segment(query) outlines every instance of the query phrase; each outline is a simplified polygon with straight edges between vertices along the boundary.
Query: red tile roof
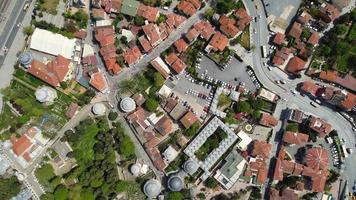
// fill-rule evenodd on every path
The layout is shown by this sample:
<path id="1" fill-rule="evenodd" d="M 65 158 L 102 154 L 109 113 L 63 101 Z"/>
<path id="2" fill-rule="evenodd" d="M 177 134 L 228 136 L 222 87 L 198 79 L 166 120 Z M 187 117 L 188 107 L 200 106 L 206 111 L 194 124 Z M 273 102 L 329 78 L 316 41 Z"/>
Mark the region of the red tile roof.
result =
<path id="1" fill-rule="evenodd" d="M 308 22 L 310 21 L 312 17 L 308 12 L 304 11 L 303 11 L 300 16 L 299 16 L 297 20 L 302 24 L 310 23 Z"/>
<path id="2" fill-rule="evenodd" d="M 97 27 L 95 29 L 95 38 L 99 43 L 101 47 L 109 45 L 114 44 L 115 40 L 114 39 L 114 35 L 115 33 L 113 28 L 112 25 L 107 26 Z"/>
<path id="3" fill-rule="evenodd" d="M 160 38 L 163 40 L 165 40 L 168 36 L 173 30 L 174 29 L 170 29 L 172 28 L 168 27 L 166 23 L 162 22 L 159 25 Z"/>
<path id="4" fill-rule="evenodd" d="M 245 9 L 241 8 L 240 7 L 237 11 L 236 9 L 235 16 L 238 18 L 237 23 L 237 28 L 240 30 L 244 30 L 247 25 L 249 24 L 252 19 L 252 17 L 248 15 L 248 14 Z"/>
<path id="5" fill-rule="evenodd" d="M 302 32 L 302 28 L 300 23 L 296 22 L 294 22 L 291 28 L 288 33 L 288 35 L 296 39 L 299 39 Z"/>
<path id="6" fill-rule="evenodd" d="M 334 5 L 326 3 L 326 6 L 322 7 L 319 11 L 319 15 L 325 22 L 329 22 L 333 21 L 340 16 L 340 12 Z"/>
<path id="7" fill-rule="evenodd" d="M 300 58 L 295 56 L 296 57 L 291 58 L 288 63 L 286 67 L 286 70 L 290 73 L 296 74 L 300 73 L 301 70 L 305 69 L 305 66 L 306 62 Z"/>
<path id="8" fill-rule="evenodd" d="M 276 126 L 278 124 L 278 120 L 271 115 L 267 113 L 262 113 L 262 116 L 259 123 L 264 126 L 269 126 L 267 127 Z"/>
<path id="9" fill-rule="evenodd" d="M 356 92 L 356 78 L 352 76 L 352 72 L 349 73 L 343 77 L 338 77 L 335 82 L 336 83 L 346 88 L 355 92 Z"/>
<path id="10" fill-rule="evenodd" d="M 324 187 L 325 189 L 326 182 L 328 175 L 328 171 L 326 170 L 321 170 L 315 174 L 312 178 L 312 191 L 315 192 L 324 192 Z"/>
<path id="11" fill-rule="evenodd" d="M 277 32 L 275 35 L 273 42 L 274 44 L 279 45 L 280 45 L 284 42 L 285 36 L 283 33 Z"/>
<path id="12" fill-rule="evenodd" d="M 74 35 L 76 38 L 81 39 L 82 39 L 82 40 L 86 38 L 87 34 L 88 33 L 84 30 L 79 30 L 75 32 Z"/>
<path id="13" fill-rule="evenodd" d="M 190 29 L 185 35 L 186 39 L 190 42 L 194 41 L 199 35 L 199 33 L 194 27 Z"/>
<path id="14" fill-rule="evenodd" d="M 172 132 L 173 128 L 173 123 L 171 119 L 169 117 L 165 116 L 161 118 L 155 125 L 155 129 L 163 136 L 164 136 Z"/>
<path id="15" fill-rule="evenodd" d="M 167 67 L 162 66 L 163 64 L 166 65 L 163 62 L 162 64 L 155 59 L 150 62 L 150 64 L 162 75 L 165 79 L 169 79 L 167 78 L 171 75 L 169 73 L 165 68 Z"/>
<path id="16" fill-rule="evenodd" d="M 285 61 L 285 59 L 286 61 L 291 53 L 291 49 L 284 47 L 280 50 L 277 50 L 274 57 L 273 58 L 272 62 L 273 64 L 278 66 L 279 65 L 283 65 Z"/>
<path id="17" fill-rule="evenodd" d="M 142 107 L 138 107 L 137 110 L 127 116 L 127 119 L 128 121 L 136 126 L 140 126 L 142 129 L 146 129 L 148 126 L 145 122 L 146 118 L 148 114 L 146 112 Z"/>
<path id="18" fill-rule="evenodd" d="M 138 47 L 136 46 L 135 46 L 130 49 L 126 50 L 123 55 L 126 62 L 129 66 L 138 62 L 142 57 L 142 55 Z"/>
<path id="19" fill-rule="evenodd" d="M 110 59 L 105 59 L 104 61 L 106 68 L 109 72 L 111 74 L 115 74 L 115 75 L 120 73 L 122 70 L 121 66 L 117 63 L 115 58 L 108 58 Z"/>
<path id="20" fill-rule="evenodd" d="M 309 127 L 313 130 L 318 133 L 319 137 L 323 137 L 322 138 L 329 134 L 332 130 L 332 125 L 323 120 L 319 118 L 317 118 L 313 116 L 310 121 Z"/>
<path id="21" fill-rule="evenodd" d="M 200 9 L 201 5 L 201 4 L 200 0 L 186 0 L 189 2 L 197 9 Z"/>
<path id="22" fill-rule="evenodd" d="M 220 32 L 216 32 L 212 38 L 209 43 L 213 48 L 214 51 L 223 51 L 227 46 L 229 42 L 229 39 L 224 35 Z"/>
<path id="23" fill-rule="evenodd" d="M 149 42 L 145 37 L 146 36 L 141 36 L 140 38 L 139 36 L 139 41 L 141 45 L 145 52 L 149 53 L 150 51 L 151 53 L 152 48 L 151 44 Z"/>
<path id="24" fill-rule="evenodd" d="M 171 66 L 177 74 L 179 74 L 183 72 L 187 66 L 181 59 L 177 59 Z"/>
<path id="25" fill-rule="evenodd" d="M 154 7 L 143 5 L 145 4 L 140 4 L 138 7 L 137 11 L 137 15 L 142 17 L 146 19 L 150 22 L 155 22 L 159 16 L 159 9 Z"/>
<path id="26" fill-rule="evenodd" d="M 189 16 L 190 16 L 194 15 L 197 11 L 197 10 L 192 3 L 191 3 L 187 1 L 183 0 L 179 2 L 176 8 L 181 12 L 186 15 Z"/>
<path id="27" fill-rule="evenodd" d="M 180 120 L 180 121 L 186 129 L 190 128 L 198 119 L 198 118 L 195 114 L 190 111 L 188 111 Z"/>
<path id="28" fill-rule="evenodd" d="M 173 52 L 171 53 L 166 57 L 165 61 L 170 65 L 172 65 L 177 59 L 178 61 L 178 56 L 174 53 Z"/>
<path id="29" fill-rule="evenodd" d="M 178 103 L 174 98 L 170 98 L 169 100 L 168 98 L 166 105 L 164 106 L 164 110 L 168 113 L 170 113 L 174 108 L 177 104 Z"/>
<path id="30" fill-rule="evenodd" d="M 152 47 L 154 47 L 156 46 L 162 41 L 160 37 L 160 34 L 158 26 L 156 24 L 150 23 L 151 24 L 144 25 L 142 28 L 146 36 Z"/>
<path id="31" fill-rule="evenodd" d="M 314 45 L 318 43 L 320 37 L 318 32 L 313 32 L 309 38 L 307 42 L 309 44 Z"/>
<path id="32" fill-rule="evenodd" d="M 353 93 L 348 93 L 345 100 L 342 101 L 340 106 L 344 109 L 347 110 L 351 110 L 356 104 L 356 95 L 352 94 Z"/>
<path id="33" fill-rule="evenodd" d="M 104 59 L 112 58 L 116 58 L 117 54 L 116 53 L 116 46 L 113 44 L 111 44 L 100 48 L 100 54 L 103 58 Z"/>
<path id="34" fill-rule="evenodd" d="M 186 51 L 188 47 L 188 44 L 184 41 L 185 40 L 181 38 L 174 42 L 174 46 L 175 46 L 178 52 L 178 53 L 182 53 Z"/>
<path id="35" fill-rule="evenodd" d="M 281 196 L 282 200 L 298 200 L 298 194 L 296 194 L 293 190 L 289 189 L 284 189 L 281 194 Z"/>
<path id="36" fill-rule="evenodd" d="M 329 160 L 328 159 L 328 152 L 326 149 L 319 147 L 315 147 L 310 149 L 309 149 L 306 156 L 305 157 L 306 164 L 309 168 L 310 167 L 315 170 L 320 170 L 327 169 Z"/>
<path id="37" fill-rule="evenodd" d="M 168 27 L 173 28 L 177 28 L 187 19 L 184 16 L 178 15 L 174 13 L 169 13 L 171 14 L 166 15 L 167 19 L 165 23 L 166 23 Z"/>
<path id="38" fill-rule="evenodd" d="M 11 139 L 12 147 L 13 152 L 18 156 L 22 156 L 32 145 L 32 143 L 30 139 L 28 138 L 26 134 L 23 134 L 20 138 L 16 138 L 16 137 L 14 134 Z"/>
<path id="39" fill-rule="evenodd" d="M 103 9 L 99 9 L 93 8 L 91 14 L 91 16 L 95 19 L 105 19 L 106 15 L 105 11 Z"/>
<path id="40" fill-rule="evenodd" d="M 92 74 L 89 82 L 90 84 L 91 85 L 96 89 L 101 92 L 105 90 L 106 88 L 107 90 L 107 84 L 103 74 L 101 72 L 97 72 L 93 74 Z"/>
<path id="41" fill-rule="evenodd" d="M 313 82 L 311 81 L 304 81 L 302 86 L 301 89 L 303 92 L 308 93 L 315 97 L 316 97 L 317 93 L 320 88 L 320 87 Z"/>
<path id="42" fill-rule="evenodd" d="M 265 141 L 259 141 L 255 140 L 253 144 L 253 148 L 251 154 L 254 158 L 255 157 L 266 159 L 269 157 L 271 151 L 272 145 L 268 143 Z"/>
<path id="43" fill-rule="evenodd" d="M 68 118 L 72 118 L 77 112 L 79 108 L 79 105 L 75 103 L 72 102 L 68 108 L 66 112 L 66 115 Z"/>
<path id="44" fill-rule="evenodd" d="M 283 175 L 282 160 L 278 158 L 277 157 L 276 162 L 273 176 L 273 180 L 275 180 L 282 181 L 283 179 Z"/>
<path id="45" fill-rule="evenodd" d="M 214 28 L 208 21 L 200 21 L 198 22 L 194 25 L 194 28 L 200 33 L 201 37 L 205 39 L 205 40 L 209 40 L 214 33 L 215 33 Z"/>
<path id="46" fill-rule="evenodd" d="M 321 71 L 319 75 L 319 78 L 323 80 L 325 80 L 331 82 L 335 82 L 336 78 L 337 80 L 338 75 L 336 71 L 333 71 L 329 70 L 327 71 Z"/>
<path id="47" fill-rule="evenodd" d="M 283 141 L 290 144 L 295 144 L 300 145 L 304 143 L 308 142 L 309 136 L 309 135 L 302 133 L 293 132 L 289 131 L 286 131 L 283 136 Z"/>
<path id="48" fill-rule="evenodd" d="M 221 24 L 220 27 L 221 32 L 224 33 L 227 37 L 232 38 L 236 36 L 240 31 L 234 24 L 227 23 L 229 24 Z"/>
<path id="49" fill-rule="evenodd" d="M 28 70 L 29 73 L 47 83 L 55 87 L 59 86 L 59 83 L 63 81 L 67 74 L 69 70 L 69 66 L 70 62 L 69 60 L 60 55 L 59 54 L 56 58 L 49 62 L 46 65 L 41 62 L 34 60 L 33 61 L 30 68 Z"/>
<path id="50" fill-rule="evenodd" d="M 95 55 L 90 55 L 92 56 L 83 57 L 81 61 L 83 65 L 87 65 L 94 66 L 98 65 L 98 63 L 97 59 Z"/>

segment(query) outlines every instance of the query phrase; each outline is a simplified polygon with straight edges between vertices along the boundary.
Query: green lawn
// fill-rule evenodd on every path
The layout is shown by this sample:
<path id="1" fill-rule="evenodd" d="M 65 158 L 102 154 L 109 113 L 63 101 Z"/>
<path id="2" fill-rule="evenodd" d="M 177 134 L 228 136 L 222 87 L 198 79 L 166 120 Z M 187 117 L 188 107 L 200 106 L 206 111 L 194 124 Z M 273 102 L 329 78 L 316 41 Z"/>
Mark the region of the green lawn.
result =
<path id="1" fill-rule="evenodd" d="M 39 168 L 35 171 L 35 175 L 41 185 L 47 188 L 48 187 L 50 187 L 50 182 L 55 176 L 53 167 L 49 164 L 46 164 Z M 52 189 L 54 189 L 53 187 Z"/>
<path id="2" fill-rule="evenodd" d="M 40 4 L 40 6 L 41 10 L 42 10 L 49 13 L 53 15 L 56 15 L 57 14 L 57 10 L 56 9 L 58 4 L 60 0 L 42 0 L 43 2 L 43 4 Z"/>
<path id="3" fill-rule="evenodd" d="M 78 161 L 78 162 L 87 163 L 93 160 L 94 160 L 94 155 L 93 146 L 95 145 L 96 141 L 95 137 L 99 130 L 96 124 L 93 124 L 85 128 L 85 133 L 76 144 L 72 145 L 75 153 L 75 156 Z"/>
<path id="4" fill-rule="evenodd" d="M 218 147 L 220 142 L 226 138 L 227 138 L 227 135 L 222 129 L 218 128 L 205 142 L 195 153 L 196 157 L 200 160 L 204 160 L 208 154 Z"/>

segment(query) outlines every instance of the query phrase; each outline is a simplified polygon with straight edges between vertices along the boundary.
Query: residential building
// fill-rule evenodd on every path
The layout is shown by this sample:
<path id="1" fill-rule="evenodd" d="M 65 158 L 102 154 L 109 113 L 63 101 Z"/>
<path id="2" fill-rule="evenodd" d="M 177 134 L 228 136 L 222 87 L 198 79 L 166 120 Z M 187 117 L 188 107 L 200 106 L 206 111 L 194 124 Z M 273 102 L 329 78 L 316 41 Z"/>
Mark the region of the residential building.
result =
<path id="1" fill-rule="evenodd" d="M 293 56 L 295 57 L 291 58 L 287 64 L 286 68 L 287 72 L 294 74 L 299 74 L 301 71 L 305 69 L 305 66 L 306 62 L 300 58 L 296 56 Z"/>
<path id="2" fill-rule="evenodd" d="M 182 38 L 178 39 L 178 40 L 174 42 L 174 45 L 178 53 L 182 53 L 186 51 L 188 47 L 188 45 L 183 38 Z"/>
<path id="3" fill-rule="evenodd" d="M 301 91 L 312 96 L 312 97 L 316 97 L 318 92 L 318 91 L 322 88 L 314 83 L 315 82 L 309 81 L 304 81 L 301 88 Z"/>
<path id="4" fill-rule="evenodd" d="M 106 80 L 103 74 L 99 71 L 98 72 L 91 74 L 89 84 L 90 82 L 90 85 L 100 92 L 104 92 L 103 93 L 107 92 L 108 88 L 108 85 Z"/>
<path id="5" fill-rule="evenodd" d="M 302 27 L 300 23 L 296 22 L 294 22 L 288 33 L 288 35 L 294 38 L 295 39 L 299 39 L 302 32 Z"/>
<path id="6" fill-rule="evenodd" d="M 287 131 L 286 131 L 283 136 L 283 140 L 285 143 L 292 144 L 300 145 L 308 142 L 309 138 L 309 135 L 302 133 Z"/>
<path id="7" fill-rule="evenodd" d="M 288 120 L 294 122 L 298 123 L 302 123 L 303 117 L 304 117 L 304 113 L 302 111 L 295 109 L 290 109 L 289 112 L 289 116 Z"/>
<path id="8" fill-rule="evenodd" d="M 194 28 L 199 32 L 201 37 L 207 41 L 208 41 L 215 32 L 214 27 L 207 21 L 200 21 L 198 22 L 194 25 Z"/>
<path id="9" fill-rule="evenodd" d="M 312 118 L 310 120 L 309 127 L 314 131 L 318 133 L 318 136 L 323 138 L 327 135 L 332 131 L 332 125 L 323 120 L 319 118 L 312 116 Z"/>
<path id="10" fill-rule="evenodd" d="M 252 17 L 248 15 L 247 11 L 245 9 L 241 8 L 240 8 L 238 9 L 237 9 L 235 13 L 234 13 L 237 19 L 238 19 L 236 25 L 237 23 L 237 28 L 242 31 L 243 31 L 248 24 L 249 24 L 252 19 Z"/>
<path id="11" fill-rule="evenodd" d="M 339 12 L 338 8 L 331 4 L 327 3 L 323 3 L 321 8 L 319 10 L 319 15 L 323 21 L 327 22 L 328 23 L 332 21 L 333 21 L 340 16 L 340 10 Z"/>
<path id="12" fill-rule="evenodd" d="M 226 35 L 226 36 L 230 38 L 234 38 L 240 31 L 235 25 L 236 21 L 234 19 L 230 18 L 225 15 L 224 15 L 220 17 L 219 21 L 220 27 L 220 31 Z"/>
<path id="13" fill-rule="evenodd" d="M 156 123 L 154 127 L 155 127 L 155 128 L 162 136 L 166 136 L 166 135 L 171 133 L 173 130 L 173 123 L 171 119 L 169 117 L 165 116 L 163 117 Z"/>
<path id="14" fill-rule="evenodd" d="M 271 115 L 267 113 L 262 113 L 262 114 L 259 124 L 267 127 L 273 127 L 277 125 L 278 124 L 278 120 L 274 117 Z"/>
<path id="15" fill-rule="evenodd" d="M 305 24 L 309 23 L 312 18 L 312 17 L 307 11 L 303 11 L 299 16 L 297 19 L 298 22 L 304 25 Z"/>
<path id="16" fill-rule="evenodd" d="M 274 37 L 273 42 L 274 44 L 279 45 L 280 45 L 284 42 L 285 36 L 283 33 L 277 32 Z"/>
<path id="17" fill-rule="evenodd" d="M 320 37 L 318 32 L 313 32 L 309 38 L 308 37 L 307 44 L 313 45 L 316 45 L 319 41 Z"/>
<path id="18" fill-rule="evenodd" d="M 252 158 L 253 157 L 264 159 L 268 159 L 271 151 L 272 145 L 268 143 L 265 141 L 260 141 L 256 140 L 253 142 L 253 146 L 251 154 Z"/>
<path id="19" fill-rule="evenodd" d="M 198 118 L 193 112 L 189 111 L 180 119 L 180 121 L 185 128 L 187 129 L 191 127 L 194 123 L 198 121 Z"/>
<path id="20" fill-rule="evenodd" d="M 214 51 L 212 52 L 218 51 L 222 51 L 226 48 L 229 43 L 229 39 L 224 35 L 220 32 L 216 32 L 205 49 L 206 52 L 209 52 Z"/>
<path id="21" fill-rule="evenodd" d="M 191 43 L 197 39 L 199 36 L 200 34 L 194 27 L 192 28 L 185 34 L 185 38 Z"/>
<path id="22" fill-rule="evenodd" d="M 195 8 L 193 4 L 188 1 L 184 0 L 183 0 L 179 2 L 176 8 L 177 8 L 178 12 L 179 11 L 185 15 L 189 17 L 193 15 L 197 12 L 197 8 Z"/>
<path id="23" fill-rule="evenodd" d="M 157 25 L 152 23 L 150 23 L 148 24 L 143 26 L 142 28 L 146 36 L 152 47 L 156 47 L 161 41 L 162 43 L 162 38 L 161 40 L 159 29 Z"/>
<path id="24" fill-rule="evenodd" d="M 171 73 L 171 72 L 168 67 L 165 63 L 160 57 L 157 57 L 150 62 L 150 64 L 167 80 Z"/>
<path id="25" fill-rule="evenodd" d="M 124 59 L 129 66 L 133 66 L 135 64 L 139 62 L 142 57 L 142 55 L 138 47 L 136 46 L 133 47 L 125 51 L 123 55 Z"/>
<path id="26" fill-rule="evenodd" d="M 154 7 L 147 6 L 143 4 L 140 4 L 138 7 L 137 11 L 137 15 L 142 17 L 146 19 L 150 22 L 156 22 L 157 18 L 158 19 L 160 12 L 159 14 L 159 9 Z"/>

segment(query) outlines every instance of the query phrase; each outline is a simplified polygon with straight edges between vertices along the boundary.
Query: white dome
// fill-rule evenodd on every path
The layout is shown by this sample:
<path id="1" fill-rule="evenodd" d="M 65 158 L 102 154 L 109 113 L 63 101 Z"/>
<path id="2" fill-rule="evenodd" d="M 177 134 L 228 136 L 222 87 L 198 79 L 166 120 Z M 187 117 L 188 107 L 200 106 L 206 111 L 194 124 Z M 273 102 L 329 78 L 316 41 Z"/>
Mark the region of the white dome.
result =
<path id="1" fill-rule="evenodd" d="M 135 102 L 132 98 L 128 97 L 124 97 L 121 101 L 120 103 L 120 107 L 122 111 L 127 112 L 131 112 L 135 110 L 136 106 Z"/>
<path id="2" fill-rule="evenodd" d="M 182 178 L 176 175 L 172 176 L 168 179 L 168 188 L 172 191 L 179 191 L 183 189 L 183 180 L 181 179 Z"/>
<path id="3" fill-rule="evenodd" d="M 104 115 L 106 111 L 106 108 L 104 104 L 102 103 L 96 103 L 92 108 L 93 113 L 97 115 Z"/>
<path id="4" fill-rule="evenodd" d="M 143 189 L 146 196 L 150 198 L 152 198 L 156 197 L 160 194 L 161 190 L 161 184 L 158 180 L 154 179 L 149 179 L 151 180 L 148 180 L 145 184 Z"/>
<path id="5" fill-rule="evenodd" d="M 195 173 L 198 169 L 199 168 L 197 164 L 193 161 L 191 160 L 189 160 L 185 162 L 183 166 L 184 171 L 191 175 Z"/>
<path id="6" fill-rule="evenodd" d="M 53 102 L 54 100 L 57 96 L 56 92 L 51 88 L 47 87 L 40 87 L 42 88 L 38 88 L 35 93 L 36 98 L 39 102 L 43 103 L 48 102 Z"/>
<path id="7" fill-rule="evenodd" d="M 130 169 L 131 173 L 135 176 L 138 176 L 141 170 L 141 168 L 139 164 L 133 164 Z"/>

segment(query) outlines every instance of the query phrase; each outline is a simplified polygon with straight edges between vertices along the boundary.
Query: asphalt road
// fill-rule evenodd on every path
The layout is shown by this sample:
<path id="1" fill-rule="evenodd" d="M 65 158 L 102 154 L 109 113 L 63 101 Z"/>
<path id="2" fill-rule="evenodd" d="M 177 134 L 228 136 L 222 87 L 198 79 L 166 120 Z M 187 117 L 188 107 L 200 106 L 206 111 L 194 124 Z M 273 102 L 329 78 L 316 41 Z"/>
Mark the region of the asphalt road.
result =
<path id="1" fill-rule="evenodd" d="M 310 101 L 308 97 L 303 97 L 299 95 L 293 95 L 290 91 L 295 89 L 296 85 L 304 80 L 297 79 L 295 80 L 286 80 L 286 84 L 282 86 L 275 83 L 275 80 L 285 79 L 273 71 L 269 71 L 264 67 L 262 65 L 263 59 L 261 55 L 261 45 L 266 45 L 268 50 L 268 36 L 269 32 L 267 28 L 267 22 L 265 13 L 262 7 L 261 1 L 254 1 L 254 2 L 247 0 L 245 4 L 250 13 L 251 16 L 255 16 L 260 15 L 261 17 L 256 23 L 252 21 L 252 27 L 256 30 L 256 34 L 252 35 L 253 44 L 256 46 L 253 56 L 253 66 L 257 77 L 265 87 L 273 91 L 286 100 L 286 108 L 292 105 L 295 105 L 305 112 L 315 115 L 331 123 L 333 128 L 338 131 L 340 137 L 345 139 L 346 143 L 345 142 L 346 147 L 354 147 L 355 143 L 355 134 L 352 130 L 352 125 L 335 111 L 327 107 L 323 106 L 316 108 L 310 105 Z M 341 177 L 353 183 L 356 178 L 356 170 L 352 167 L 352 163 L 356 163 L 356 154 L 351 154 L 345 163 L 345 170 Z M 254 4 L 258 4 L 259 9 L 257 11 Z"/>
<path id="2" fill-rule="evenodd" d="M 8 18 L 0 37 L 0 66 L 2 65 L 4 61 L 6 56 L 6 52 L 3 51 L 4 46 L 5 47 L 9 48 L 12 44 L 16 35 L 17 31 L 21 30 L 22 32 L 22 26 L 17 26 L 18 24 L 22 22 L 26 13 L 23 9 L 24 6 L 26 1 L 20 0 L 16 0 L 16 2 L 12 12 L 11 11 L 11 15 L 6 18 Z"/>

